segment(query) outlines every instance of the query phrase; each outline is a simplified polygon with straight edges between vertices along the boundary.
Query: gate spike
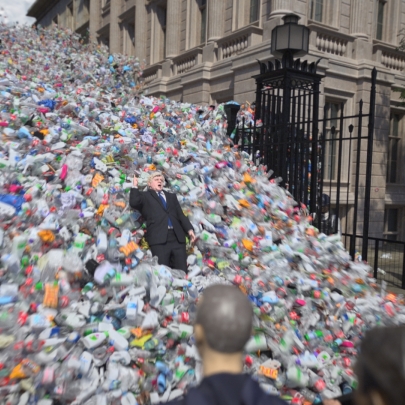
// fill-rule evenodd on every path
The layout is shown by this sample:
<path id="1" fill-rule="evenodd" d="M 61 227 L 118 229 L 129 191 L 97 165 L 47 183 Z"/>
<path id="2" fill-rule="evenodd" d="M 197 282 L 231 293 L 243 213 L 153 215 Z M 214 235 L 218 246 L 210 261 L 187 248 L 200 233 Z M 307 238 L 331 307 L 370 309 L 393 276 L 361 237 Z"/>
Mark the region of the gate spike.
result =
<path id="1" fill-rule="evenodd" d="M 268 61 L 268 70 L 269 72 L 274 70 L 274 64 L 270 61 Z"/>
<path id="2" fill-rule="evenodd" d="M 324 57 L 320 57 L 315 63 L 315 71 L 312 73 L 316 73 L 318 65 L 323 58 Z"/>
<path id="3" fill-rule="evenodd" d="M 281 61 L 278 59 L 276 59 L 275 62 L 275 66 L 276 70 L 280 69 L 282 66 Z"/>
<path id="4" fill-rule="evenodd" d="M 295 60 L 294 63 L 293 68 L 297 70 L 301 69 L 300 68 L 301 63 L 300 58 L 299 58 Z"/>
<path id="5" fill-rule="evenodd" d="M 258 62 L 260 67 L 260 74 L 262 74 L 266 73 L 266 67 L 265 63 L 261 62 L 257 59 Z"/>
<path id="6" fill-rule="evenodd" d="M 303 72 L 307 72 L 308 68 L 307 70 L 308 66 L 308 61 L 306 60 L 304 61 L 303 61 L 301 65 L 301 69 Z"/>

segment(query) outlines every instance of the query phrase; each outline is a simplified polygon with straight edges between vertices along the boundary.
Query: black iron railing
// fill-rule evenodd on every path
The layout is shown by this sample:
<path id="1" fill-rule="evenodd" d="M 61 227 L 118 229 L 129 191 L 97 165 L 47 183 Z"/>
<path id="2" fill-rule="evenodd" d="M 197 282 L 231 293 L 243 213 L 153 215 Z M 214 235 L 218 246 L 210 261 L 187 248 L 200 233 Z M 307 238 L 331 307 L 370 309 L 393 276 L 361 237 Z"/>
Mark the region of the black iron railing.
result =
<path id="1" fill-rule="evenodd" d="M 368 262 L 373 268 L 374 272 L 374 276 L 377 280 L 386 281 L 389 285 L 404 289 L 405 289 L 405 242 L 373 237 L 368 237 L 369 242 L 368 251 Z M 357 242 L 362 240 L 364 236 L 349 234 L 342 234 L 342 238 L 345 244 L 363 245 L 362 244 Z"/>
<path id="2" fill-rule="evenodd" d="M 345 114 L 346 107 L 344 103 L 335 104 L 335 114 L 330 113 L 331 103 L 327 103 L 323 110 L 323 116 L 319 119 L 319 87 L 321 76 L 316 74 L 314 68 L 310 72 L 303 63 L 297 63 L 294 69 L 289 68 L 279 69 L 270 68 L 256 77 L 257 84 L 255 121 L 247 123 L 243 119 L 238 125 L 238 130 L 234 141 L 243 150 L 249 154 L 256 164 L 263 164 L 273 171 L 275 176 L 283 179 L 281 185 L 287 189 L 298 203 L 305 204 L 314 217 L 314 225 L 326 233 L 342 232 L 354 235 L 363 234 L 360 247 L 356 245 L 354 237 L 348 247 L 350 254 L 354 257 L 355 249 L 359 250 L 366 261 L 368 257 L 368 240 L 370 216 L 370 199 L 375 106 L 376 70 L 372 71 L 369 110 L 365 113 L 363 100 L 359 101 L 355 115 Z"/>
<path id="3" fill-rule="evenodd" d="M 345 114 L 349 108 L 343 103 L 326 103 L 321 114 L 319 103 L 321 76 L 317 72 L 317 62 L 310 63 L 298 59 L 287 64 L 284 59 L 260 63 L 260 74 L 254 77 L 256 81 L 255 117 L 253 122 L 239 121 L 233 142 L 257 164 L 262 164 L 273 171 L 273 177 L 282 178 L 281 186 L 285 187 L 297 202 L 306 206 L 314 219 L 313 224 L 326 234 L 341 233 L 345 235 L 345 245 L 354 259 L 357 253 L 374 266 L 375 276 L 379 279 L 383 278 L 391 284 L 405 288 L 405 242 L 396 242 L 370 236 L 371 191 L 377 70 L 373 69 L 370 80 L 371 87 L 368 111 L 364 111 L 363 100 L 358 101 L 356 115 Z M 230 119 L 229 135 L 236 124 Z"/>

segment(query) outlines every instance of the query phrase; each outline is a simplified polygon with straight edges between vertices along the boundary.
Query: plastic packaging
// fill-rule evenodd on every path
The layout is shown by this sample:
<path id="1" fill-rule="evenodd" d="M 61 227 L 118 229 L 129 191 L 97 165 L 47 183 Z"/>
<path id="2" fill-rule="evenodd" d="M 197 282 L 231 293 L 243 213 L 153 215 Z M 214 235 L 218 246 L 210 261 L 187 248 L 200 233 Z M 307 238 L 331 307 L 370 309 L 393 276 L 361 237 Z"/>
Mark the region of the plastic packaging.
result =
<path id="1" fill-rule="evenodd" d="M 235 133 L 228 138 L 223 104 L 213 108 L 142 96 L 142 65 L 137 59 L 108 54 L 105 47 L 82 43 L 79 36 L 61 28 L 12 28 L 0 24 L 0 126 L 3 141 L 0 146 L 0 232 L 1 260 L 0 313 L 1 397 L 12 403 L 131 404 L 159 403 L 179 396 L 199 379 L 200 360 L 192 336 L 198 298 L 207 286 L 216 283 L 231 283 L 248 295 L 254 309 L 254 332 L 246 347 L 245 371 L 255 376 L 263 388 L 294 403 L 303 402 L 316 403 L 356 388 L 357 381 L 352 369 L 363 333 L 372 326 L 405 322 L 404 298 L 381 290 L 371 276 L 371 268 L 366 263 L 352 262 L 339 237 L 322 235 L 312 226 L 304 205 L 295 202 L 262 165 L 239 144 Z M 167 191 L 175 192 L 183 210 L 193 225 L 197 239 L 194 246 L 187 244 L 189 273 L 159 265 L 147 245 L 147 228 L 140 213 L 129 208 L 129 192 L 134 174 L 139 180 L 139 189 L 145 189 L 149 172 L 159 169 L 165 175 Z M 238 116 L 253 120 L 253 110 L 243 105 Z"/>

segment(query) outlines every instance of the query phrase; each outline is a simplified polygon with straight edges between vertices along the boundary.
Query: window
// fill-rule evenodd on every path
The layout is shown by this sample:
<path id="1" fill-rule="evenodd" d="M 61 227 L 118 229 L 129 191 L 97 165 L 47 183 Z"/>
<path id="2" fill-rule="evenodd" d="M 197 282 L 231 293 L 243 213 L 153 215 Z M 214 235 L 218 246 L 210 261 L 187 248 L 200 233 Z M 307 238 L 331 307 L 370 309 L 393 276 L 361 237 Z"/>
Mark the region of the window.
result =
<path id="1" fill-rule="evenodd" d="M 106 46 L 107 47 L 109 47 L 109 37 L 107 36 L 100 36 L 98 40 L 100 44 L 102 44 Z"/>
<path id="2" fill-rule="evenodd" d="M 84 0 L 83 4 L 85 12 L 88 14 L 90 9 L 90 0 Z"/>
<path id="3" fill-rule="evenodd" d="M 73 2 L 72 2 L 68 4 L 66 12 L 67 13 L 66 18 L 66 27 L 71 29 L 73 30 L 74 28 L 73 23 L 74 13 Z"/>
<path id="4" fill-rule="evenodd" d="M 166 34 L 167 22 L 167 11 L 166 6 L 159 6 L 157 10 L 157 15 L 158 19 L 161 29 L 161 35 L 162 53 L 160 56 L 160 60 L 165 59 L 166 55 L 166 42 L 167 38 Z"/>
<path id="5" fill-rule="evenodd" d="M 377 4 L 376 5 L 377 10 L 376 31 L 376 39 L 381 40 L 383 39 L 383 30 L 384 16 L 385 0 L 376 0 Z"/>
<path id="6" fill-rule="evenodd" d="M 250 18 L 249 22 L 252 23 L 258 20 L 259 20 L 259 14 L 260 4 L 260 0 L 250 0 Z"/>
<path id="7" fill-rule="evenodd" d="M 310 19 L 314 20 L 315 21 L 322 22 L 323 20 L 323 6 L 324 8 L 323 0 L 311 0 L 310 7 Z"/>
<path id="8" fill-rule="evenodd" d="M 324 178 L 330 180 L 335 180 L 337 177 L 338 161 L 337 157 L 338 151 L 338 143 L 334 141 L 339 138 L 338 120 L 341 113 L 341 104 L 334 102 L 326 102 L 326 119 L 325 150 L 325 154 L 324 161 L 325 163 Z"/>
<path id="9" fill-rule="evenodd" d="M 397 113 L 392 113 L 390 119 L 390 127 L 388 147 L 387 173 L 386 179 L 387 183 L 398 183 L 398 169 L 401 144 L 400 145 L 401 135 L 401 115 Z"/>
<path id="10" fill-rule="evenodd" d="M 127 22 L 122 25 L 123 35 L 123 53 L 126 55 L 131 56 L 135 56 L 135 27 L 134 23 L 130 22 Z"/>
<path id="11" fill-rule="evenodd" d="M 385 210 L 384 223 L 384 237 L 390 240 L 396 241 L 398 237 L 399 231 L 399 226 L 398 222 L 399 216 L 399 209 L 395 208 L 386 208 Z"/>
<path id="12" fill-rule="evenodd" d="M 206 39 L 206 35 L 207 17 L 207 1 L 205 0 L 200 0 L 199 3 L 200 16 L 201 20 L 200 39 L 200 44 L 201 44 L 205 43 Z"/>

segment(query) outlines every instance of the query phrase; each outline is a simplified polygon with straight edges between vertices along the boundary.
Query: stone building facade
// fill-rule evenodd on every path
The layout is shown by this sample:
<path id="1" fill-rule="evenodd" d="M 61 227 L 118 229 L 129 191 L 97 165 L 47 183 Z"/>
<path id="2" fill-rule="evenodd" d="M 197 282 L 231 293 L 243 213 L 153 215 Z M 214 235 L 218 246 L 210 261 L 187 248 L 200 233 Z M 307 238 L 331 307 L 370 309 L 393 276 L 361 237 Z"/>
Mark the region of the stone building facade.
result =
<path id="1" fill-rule="evenodd" d="M 377 66 L 378 74 L 375 137 L 373 164 L 371 234 L 405 241 L 405 109 L 394 89 L 398 87 L 405 88 L 405 53 L 397 50 L 405 28 L 405 0 L 54 0 L 37 0 L 27 13 L 45 26 L 55 23 L 81 33 L 89 30 L 92 39 L 108 45 L 111 51 L 135 55 L 146 62 L 144 77 L 148 94 L 197 103 L 219 103 L 233 99 L 239 102 L 253 101 L 255 85 L 253 75 L 258 73 L 258 61 L 271 60 L 270 47 L 272 29 L 282 23 L 281 17 L 292 11 L 301 17 L 300 23 L 310 27 L 310 47 L 307 59 L 311 62 L 322 58 L 317 72 L 325 75 L 322 84 L 320 106 L 329 103 L 337 117 L 340 112 L 340 103 L 344 102 L 344 115 L 356 114 L 358 101 L 363 98 L 367 112 L 369 99 L 371 70 Z M 362 176 L 366 169 L 361 165 Z M 350 194 L 350 204 L 355 198 Z M 361 160 L 366 157 L 362 151 Z"/>

